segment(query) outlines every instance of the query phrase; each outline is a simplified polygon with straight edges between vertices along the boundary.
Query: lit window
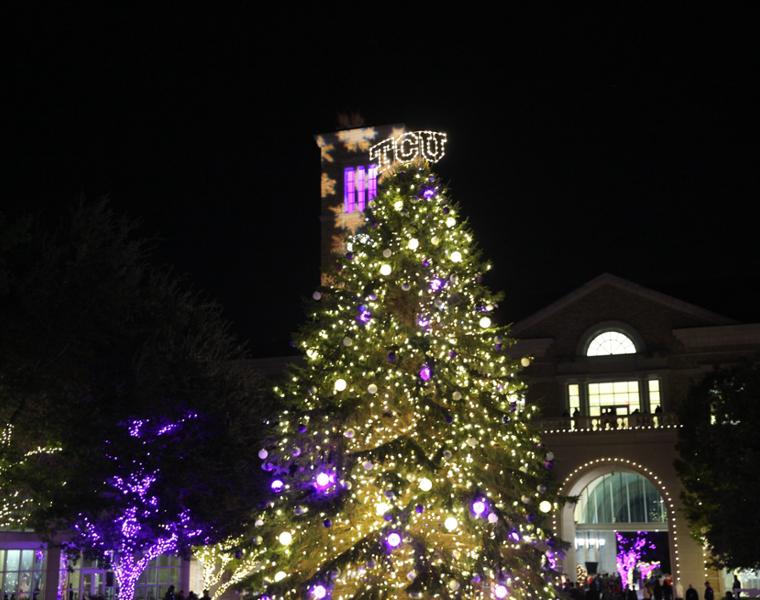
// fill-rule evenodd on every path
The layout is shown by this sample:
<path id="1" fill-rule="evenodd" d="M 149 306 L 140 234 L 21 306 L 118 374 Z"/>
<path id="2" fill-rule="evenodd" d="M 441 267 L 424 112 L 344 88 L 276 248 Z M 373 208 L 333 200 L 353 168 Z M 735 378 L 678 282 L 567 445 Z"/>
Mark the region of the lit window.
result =
<path id="1" fill-rule="evenodd" d="M 603 524 L 626 523 L 665 523 L 667 514 L 664 500 L 655 486 L 647 479 L 640 474 L 628 472 L 613 472 L 601 476 L 590 483 L 582 492 L 575 507 L 574 518 L 577 526 Z"/>
<path id="2" fill-rule="evenodd" d="M 4 598 L 11 598 L 28 599 L 34 598 L 38 600 L 44 596 L 45 568 L 45 551 L 34 549 L 10 548 L 0 548 L 0 591 L 4 591 Z"/>
<path id="3" fill-rule="evenodd" d="M 568 400 L 569 412 L 572 417 L 576 412 L 576 411 L 580 412 L 580 395 L 579 390 L 580 388 L 578 384 L 568 384 Z"/>
<path id="4" fill-rule="evenodd" d="M 592 339 L 588 346 L 586 356 L 601 356 L 627 354 L 636 354 L 636 348 L 632 340 L 624 334 L 618 331 L 605 331 Z"/>
<path id="5" fill-rule="evenodd" d="M 368 202 L 375 198 L 377 194 L 377 169 L 375 165 L 366 166 L 346 167 L 344 170 L 344 212 L 349 213 L 356 211 L 364 211 Z"/>
<path id="6" fill-rule="evenodd" d="M 639 381 L 626 381 L 595 383 L 588 383 L 588 393 L 589 415 L 595 417 L 610 412 L 616 415 L 626 415 L 640 410 Z"/>
<path id="7" fill-rule="evenodd" d="M 649 403 L 650 412 L 653 413 L 655 412 L 657 408 L 661 406 L 659 379 L 651 379 L 648 381 Z"/>

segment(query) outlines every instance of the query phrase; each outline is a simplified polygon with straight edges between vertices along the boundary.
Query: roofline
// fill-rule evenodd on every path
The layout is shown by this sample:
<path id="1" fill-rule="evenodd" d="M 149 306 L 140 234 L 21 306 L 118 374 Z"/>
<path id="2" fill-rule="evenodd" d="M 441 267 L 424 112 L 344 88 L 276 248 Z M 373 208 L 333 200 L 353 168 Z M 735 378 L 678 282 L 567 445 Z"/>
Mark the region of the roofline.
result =
<path id="1" fill-rule="evenodd" d="M 521 332 L 544 320 L 574 302 L 605 285 L 612 285 L 626 290 L 659 303 L 667 305 L 677 310 L 707 321 L 713 325 L 729 325 L 738 324 L 738 321 L 673 297 L 608 273 L 603 273 L 535 313 L 516 323 L 512 327 L 512 332 L 515 337 Z"/>

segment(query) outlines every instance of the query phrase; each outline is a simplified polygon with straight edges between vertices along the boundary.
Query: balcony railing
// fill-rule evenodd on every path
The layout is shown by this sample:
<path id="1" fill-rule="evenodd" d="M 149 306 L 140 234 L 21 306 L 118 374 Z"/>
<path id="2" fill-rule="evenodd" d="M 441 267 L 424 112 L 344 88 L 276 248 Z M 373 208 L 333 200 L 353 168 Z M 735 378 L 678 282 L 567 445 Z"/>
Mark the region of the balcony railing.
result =
<path id="1" fill-rule="evenodd" d="M 560 417 L 539 419 L 535 424 L 545 433 L 578 432 L 589 432 L 623 430 L 674 429 L 680 427 L 676 415 L 672 413 L 652 414 L 643 414 L 617 415 L 604 415 L 596 417 L 581 416 L 573 418 L 569 417 Z"/>

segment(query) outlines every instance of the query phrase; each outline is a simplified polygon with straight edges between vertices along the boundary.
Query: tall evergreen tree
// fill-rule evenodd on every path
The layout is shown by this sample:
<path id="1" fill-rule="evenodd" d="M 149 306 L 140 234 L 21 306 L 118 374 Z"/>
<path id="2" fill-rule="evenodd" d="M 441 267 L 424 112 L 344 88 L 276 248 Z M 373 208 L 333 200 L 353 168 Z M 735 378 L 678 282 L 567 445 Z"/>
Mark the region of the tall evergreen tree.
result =
<path id="1" fill-rule="evenodd" d="M 518 365 L 508 354 L 507 328 L 495 325 L 492 314 L 499 299 L 481 281 L 491 266 L 482 259 L 469 227 L 436 176 L 423 164 L 399 166 L 383 178 L 380 195 L 369 205 L 365 226 L 348 240 L 346 254 L 339 262 L 330 287 L 315 293 L 310 320 L 296 340 L 307 360 L 278 392 L 287 409 L 271 423 L 276 435 L 259 455 L 269 476 L 272 498 L 256 522 L 252 552 L 259 556 L 259 571 L 249 582 L 262 598 L 547 598 L 558 549 L 543 523 L 553 499 L 546 480 L 553 459 L 529 424 L 532 407 L 522 411 Z"/>

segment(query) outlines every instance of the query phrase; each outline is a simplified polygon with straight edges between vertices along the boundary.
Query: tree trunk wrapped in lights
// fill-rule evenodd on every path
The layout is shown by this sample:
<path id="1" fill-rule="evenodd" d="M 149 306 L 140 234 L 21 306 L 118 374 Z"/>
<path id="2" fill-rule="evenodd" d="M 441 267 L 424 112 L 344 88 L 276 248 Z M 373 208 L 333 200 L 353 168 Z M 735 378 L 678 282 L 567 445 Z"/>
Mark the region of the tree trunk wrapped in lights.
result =
<path id="1" fill-rule="evenodd" d="M 191 411 L 176 421 L 153 419 L 132 419 L 125 426 L 129 434 L 126 440 L 108 440 L 105 445 L 107 455 L 113 465 L 113 475 L 106 482 L 101 494 L 110 500 L 108 510 L 99 510 L 93 514 L 81 513 L 74 525 L 76 536 L 72 545 L 88 555 L 96 557 L 112 568 L 117 581 L 119 600 L 132 600 L 138 579 L 151 561 L 164 554 L 183 554 L 194 544 L 210 540 L 204 531 L 205 524 L 199 523 L 185 505 L 184 490 L 165 488 L 161 465 L 162 455 L 186 442 L 182 431 L 196 424 L 199 415 Z"/>
<path id="2" fill-rule="evenodd" d="M 271 500 L 258 519 L 251 537 L 263 569 L 246 582 L 260 598 L 549 598 L 558 548 L 543 525 L 554 499 L 545 482 L 554 456 L 546 453 L 528 423 L 533 409 L 522 410 L 518 366 L 507 354 L 506 328 L 495 326 L 493 314 L 498 299 L 481 281 L 490 266 L 482 260 L 469 227 L 435 175 L 420 163 L 397 167 L 383 179 L 381 193 L 369 206 L 364 227 L 348 240 L 346 255 L 339 260 L 332 287 L 315 292 L 311 319 L 297 339 L 307 361 L 278 392 L 286 408 L 272 423 L 276 435 L 260 453 L 262 468 L 270 474 Z"/>

